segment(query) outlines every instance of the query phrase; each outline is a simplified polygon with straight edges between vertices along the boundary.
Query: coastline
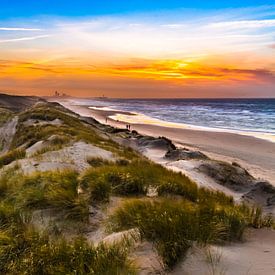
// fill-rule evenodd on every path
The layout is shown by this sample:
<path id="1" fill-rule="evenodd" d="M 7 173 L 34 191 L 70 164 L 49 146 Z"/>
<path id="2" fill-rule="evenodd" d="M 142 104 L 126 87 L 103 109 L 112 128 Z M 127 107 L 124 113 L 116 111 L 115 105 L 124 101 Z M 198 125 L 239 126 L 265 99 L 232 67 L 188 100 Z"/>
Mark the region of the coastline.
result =
<path id="1" fill-rule="evenodd" d="M 164 136 L 170 139 L 178 145 L 193 149 L 199 150 L 206 154 L 210 157 L 218 160 L 232 162 L 237 162 L 250 172 L 254 177 L 270 181 L 271 184 L 275 185 L 275 143 L 255 136 L 225 131 L 218 131 L 200 128 L 196 129 L 192 127 L 173 127 L 167 125 L 144 123 L 133 123 L 134 119 L 131 122 L 131 130 L 135 130 L 142 134 L 158 137 L 159 136 Z M 117 115 L 122 116 L 132 116 L 133 114 L 126 112 L 107 109 L 103 110 L 100 108 L 89 108 L 89 106 L 84 106 L 74 105 L 70 100 L 54 99 L 67 108 L 83 116 L 92 116 L 100 122 L 105 124 L 107 119 L 107 124 L 117 127 L 125 128 L 126 122 L 117 119 Z"/>
<path id="2" fill-rule="evenodd" d="M 219 132 L 237 134 L 246 136 L 250 136 L 261 139 L 269 141 L 275 143 L 275 135 L 273 134 L 261 132 L 238 130 L 229 129 L 221 128 L 214 128 L 181 123 L 169 122 L 149 117 L 145 115 L 136 113 L 132 113 L 128 114 L 124 112 L 113 110 L 115 114 L 108 117 L 112 119 L 122 121 L 126 123 L 135 124 L 141 124 L 161 126 L 172 128 L 181 129 L 185 129 L 202 131 L 213 132 Z M 98 108 L 94 109 L 93 107 L 89 107 L 89 108 L 100 111 L 105 111 L 105 108 Z"/>

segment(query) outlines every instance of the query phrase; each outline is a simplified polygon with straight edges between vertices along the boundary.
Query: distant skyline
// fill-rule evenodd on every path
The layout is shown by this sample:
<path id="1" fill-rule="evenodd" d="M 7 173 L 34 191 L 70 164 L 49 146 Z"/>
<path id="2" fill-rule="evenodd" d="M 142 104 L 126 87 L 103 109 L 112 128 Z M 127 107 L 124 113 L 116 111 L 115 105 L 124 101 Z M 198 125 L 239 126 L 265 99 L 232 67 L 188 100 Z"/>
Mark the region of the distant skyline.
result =
<path id="1" fill-rule="evenodd" d="M 135 98 L 142 97 L 158 98 L 185 97 L 191 98 L 202 97 L 275 97 L 275 1 L 232 1 L 229 5 L 227 1 L 103 1 L 66 1 L 62 0 L 26 1 L 1 2 L 0 19 L 0 91 L 16 94 L 49 95 L 57 91 L 75 96 L 99 96 Z"/>

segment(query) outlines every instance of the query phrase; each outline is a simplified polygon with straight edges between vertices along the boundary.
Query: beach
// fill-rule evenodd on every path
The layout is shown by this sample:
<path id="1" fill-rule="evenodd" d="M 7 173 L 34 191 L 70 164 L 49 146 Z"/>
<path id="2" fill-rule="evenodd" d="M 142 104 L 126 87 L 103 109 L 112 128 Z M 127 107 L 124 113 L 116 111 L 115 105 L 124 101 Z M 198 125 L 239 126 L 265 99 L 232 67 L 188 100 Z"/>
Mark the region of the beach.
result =
<path id="1" fill-rule="evenodd" d="M 223 161 L 233 162 L 237 162 L 251 173 L 256 178 L 267 180 L 275 186 L 275 143 L 261 138 L 257 138 L 250 135 L 246 135 L 222 131 L 212 131 L 192 129 L 187 129 L 170 127 L 148 124 L 142 123 L 144 124 L 131 123 L 131 130 L 136 130 L 141 134 L 153 136 L 157 137 L 162 136 L 169 138 L 177 145 L 201 151 L 211 158 Z M 117 127 L 125 128 L 127 123 L 110 118 L 118 114 L 127 115 L 131 115 L 130 113 L 110 110 L 103 110 L 99 108 L 89 108 L 89 106 L 82 106 L 74 105 L 73 101 L 58 99 L 58 102 L 67 108 L 83 116 L 92 116 L 100 122 L 104 124 L 108 124 Z"/>

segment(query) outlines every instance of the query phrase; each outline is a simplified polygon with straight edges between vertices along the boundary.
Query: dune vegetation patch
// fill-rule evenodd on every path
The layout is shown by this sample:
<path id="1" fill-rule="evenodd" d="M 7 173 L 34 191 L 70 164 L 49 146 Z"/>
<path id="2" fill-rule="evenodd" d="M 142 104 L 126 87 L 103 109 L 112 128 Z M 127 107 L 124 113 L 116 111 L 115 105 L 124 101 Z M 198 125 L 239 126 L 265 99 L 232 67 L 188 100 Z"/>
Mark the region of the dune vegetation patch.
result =
<path id="1" fill-rule="evenodd" d="M 88 188 L 91 183 L 96 181 L 100 182 L 104 182 L 108 184 L 111 188 L 113 193 L 119 195 L 145 195 L 147 191 L 148 186 L 155 180 L 154 174 L 153 167 L 148 166 L 148 162 L 145 160 L 141 160 L 139 161 L 133 161 L 128 163 L 124 165 L 119 165 L 116 163 L 111 163 L 108 165 L 90 169 L 83 175 L 82 180 L 81 186 L 84 188 Z"/>
<path id="2" fill-rule="evenodd" d="M 145 195 L 147 192 L 149 187 L 151 186 L 155 187 L 159 196 L 169 197 L 174 196 L 179 196 L 194 202 L 200 201 L 217 202 L 233 205 L 233 198 L 218 191 L 214 191 L 204 188 L 199 188 L 196 183 L 195 183 L 182 173 L 169 170 L 142 157 L 129 161 L 126 159 L 120 159 L 115 162 L 107 162 L 101 159 L 92 159 L 93 166 L 82 175 L 81 186 L 85 189 L 91 182 L 104 181 L 110 185 L 114 194 L 121 195 Z"/>
<path id="3" fill-rule="evenodd" d="M 23 149 L 16 149 L 8 152 L 1 156 L 0 157 L 0 168 L 11 163 L 16 160 L 21 159 L 23 159 L 26 155 L 26 151 Z"/>
<path id="4" fill-rule="evenodd" d="M 39 209 L 47 209 L 49 208 L 53 210 L 58 214 L 60 218 L 65 219 L 73 220 L 81 222 L 88 222 L 89 212 L 88 200 L 85 196 L 78 193 L 78 174 L 73 171 L 68 171 L 58 172 L 60 171 L 50 172 L 36 173 L 30 176 L 26 176 L 19 172 L 9 179 L 8 176 L 11 172 L 7 171 L 0 179 L 0 189 L 4 190 L 2 197 L 2 203 L 9 204 L 16 208 L 26 211 L 31 211 Z"/>
<path id="5" fill-rule="evenodd" d="M 13 114 L 11 111 L 1 108 L 0 109 L 0 127 L 5 123 L 12 118 Z"/>
<path id="6" fill-rule="evenodd" d="M 110 163 L 112 163 L 107 160 L 100 157 L 88 157 L 87 160 L 88 164 L 89 164 L 93 167 L 99 167 L 110 164 Z"/>
<path id="7" fill-rule="evenodd" d="M 131 157 L 136 156 L 135 152 L 119 145 L 107 136 L 103 137 L 97 129 L 88 123 L 79 119 L 78 115 L 74 114 L 60 106 L 56 106 L 51 104 L 43 103 L 19 114 L 19 120 L 16 131 L 10 148 L 17 148 L 21 146 L 28 148 L 40 141 L 47 141 L 51 136 L 57 135 L 66 142 L 70 141 L 71 142 L 83 141 L 92 144 L 101 148 L 112 152 L 121 157 Z M 31 119 L 38 119 L 42 121 L 53 121 L 57 119 L 63 122 L 61 125 L 47 124 L 27 125 L 23 123 Z M 51 146 L 61 146 L 61 142 L 56 142 L 59 144 L 54 144 Z"/>
<path id="8" fill-rule="evenodd" d="M 43 230 L 36 228 L 36 221 L 32 219 L 34 211 L 41 209 L 51 209 L 51 213 L 57 213 L 62 222 L 71 221 L 76 223 L 78 227 L 84 227 L 84 223 L 87 224 L 89 216 L 89 197 L 85 194 L 80 194 L 78 189 L 79 185 L 78 174 L 73 171 L 35 173 L 35 174 L 27 176 L 22 174 L 18 166 L 7 170 L 1 174 L 0 181 L 0 193 L 1 197 L 0 208 L 0 274 L 106 274 L 135 274 L 135 269 L 127 258 L 129 247 L 126 242 L 109 245 L 99 244 L 96 247 L 80 235 L 68 240 L 61 230 L 54 230 L 55 227 L 51 225 Z"/>
<path id="9" fill-rule="evenodd" d="M 157 250 L 167 268 L 172 268 L 178 261 L 184 257 L 193 243 L 204 245 L 209 244 L 221 243 L 229 241 L 237 241 L 242 239 L 245 228 L 249 226 L 258 225 L 260 221 L 262 226 L 268 225 L 257 210 L 251 209 L 244 205 L 230 205 L 208 204 L 204 202 L 203 204 L 195 204 L 189 201 L 185 200 L 176 201 L 171 199 L 159 199 L 155 200 L 143 199 L 131 199 L 118 209 L 109 217 L 109 226 L 112 230 L 117 231 L 125 230 L 133 228 L 138 228 L 143 238 L 154 243 Z"/>
<path id="10" fill-rule="evenodd" d="M 96 247 L 89 243 L 83 238 L 79 237 L 69 241 L 59 236 L 55 238 L 50 239 L 47 232 L 38 232 L 27 223 L 22 221 L 21 227 L 16 228 L 17 224 L 5 230 L 0 229 L 0 270 L 1 274 L 75 274 L 114 274 L 135 274 L 135 270 L 127 258 L 128 248 L 125 244 L 118 244 L 106 246 L 102 244 Z"/>
<path id="11" fill-rule="evenodd" d="M 70 143 L 70 140 L 68 136 L 64 136 L 54 135 L 47 140 L 45 141 L 41 144 L 41 148 L 35 151 L 35 153 L 31 156 L 35 157 L 43 154 L 47 152 L 56 151 L 57 151 L 63 148 Z"/>

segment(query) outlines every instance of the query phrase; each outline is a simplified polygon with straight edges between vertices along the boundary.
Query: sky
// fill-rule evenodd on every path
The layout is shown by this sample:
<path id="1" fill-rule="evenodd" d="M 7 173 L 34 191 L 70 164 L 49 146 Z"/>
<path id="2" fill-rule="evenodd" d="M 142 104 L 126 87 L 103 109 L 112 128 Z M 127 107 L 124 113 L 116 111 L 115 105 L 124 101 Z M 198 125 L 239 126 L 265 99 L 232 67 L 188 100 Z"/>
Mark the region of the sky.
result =
<path id="1" fill-rule="evenodd" d="M 135 98 L 145 97 L 156 98 L 186 98 L 275 97 L 275 1 L 186 1 L 172 0 L 168 1 L 158 0 L 99 1 L 85 0 L 72 1 L 58 0 L 18 0 L 8 1 L 0 0 L 0 91 L 13 94 L 50 95 L 57 91 L 74 96 L 88 97 L 99 96 Z"/>

